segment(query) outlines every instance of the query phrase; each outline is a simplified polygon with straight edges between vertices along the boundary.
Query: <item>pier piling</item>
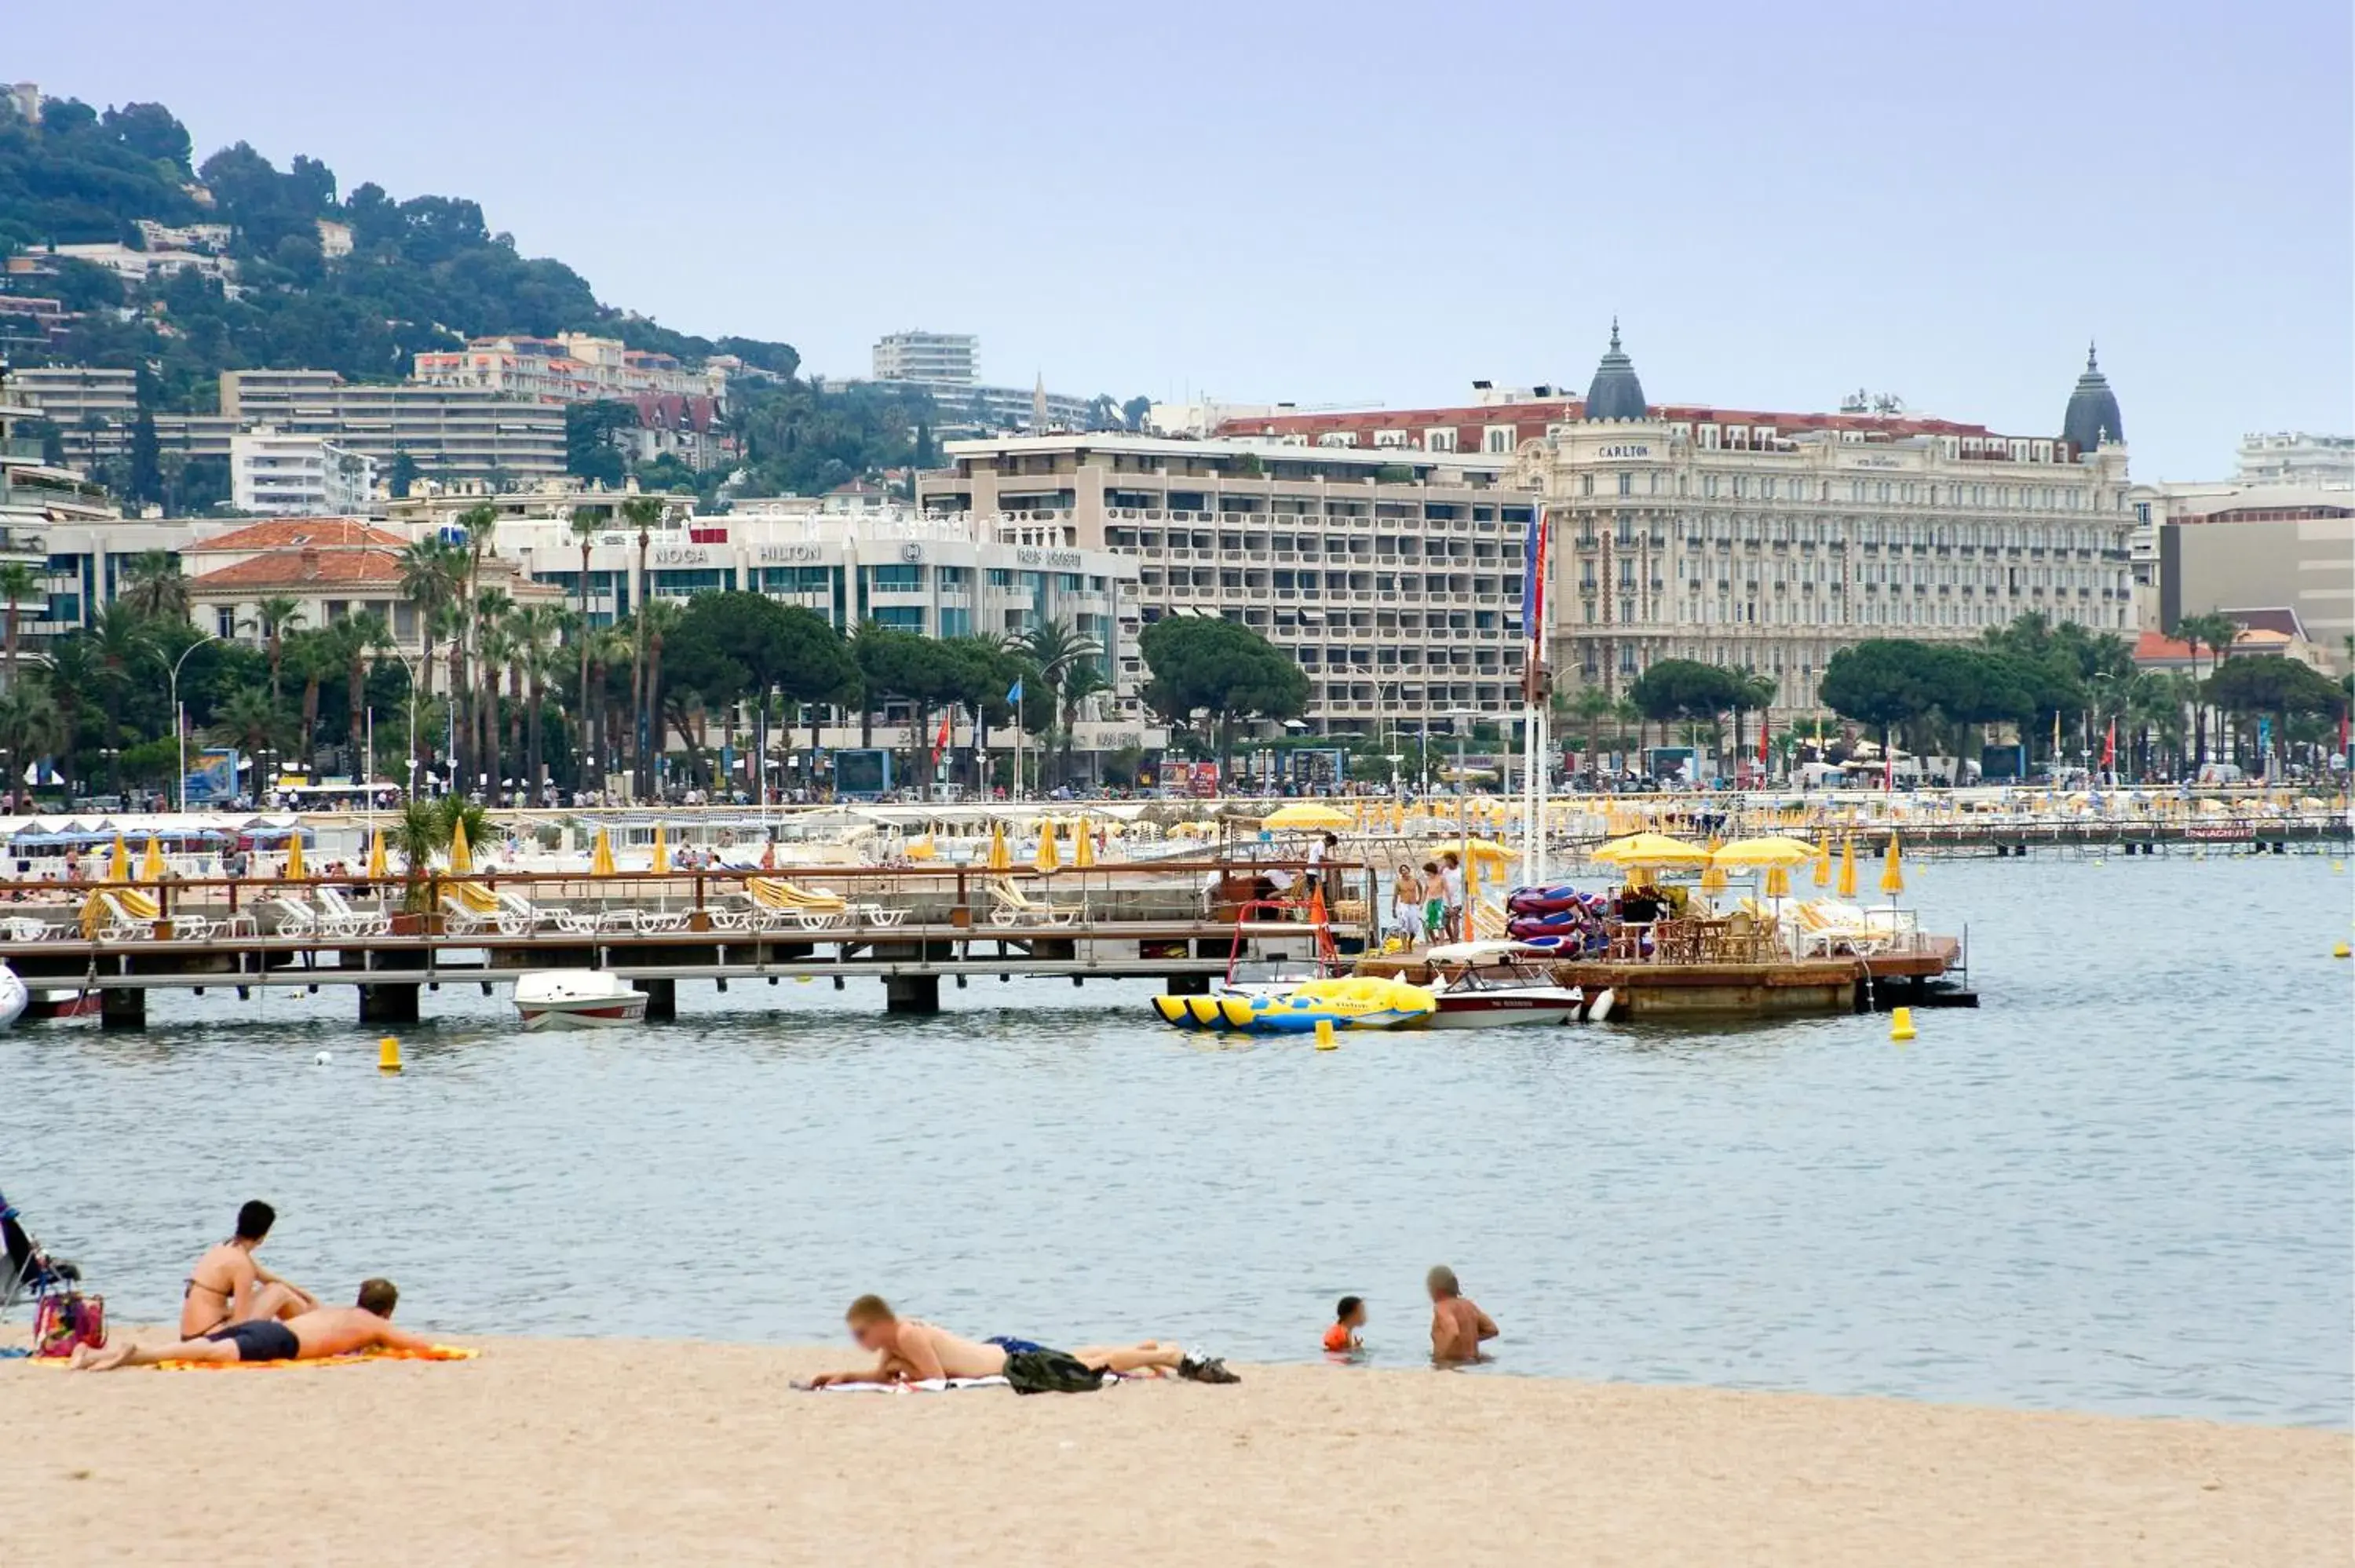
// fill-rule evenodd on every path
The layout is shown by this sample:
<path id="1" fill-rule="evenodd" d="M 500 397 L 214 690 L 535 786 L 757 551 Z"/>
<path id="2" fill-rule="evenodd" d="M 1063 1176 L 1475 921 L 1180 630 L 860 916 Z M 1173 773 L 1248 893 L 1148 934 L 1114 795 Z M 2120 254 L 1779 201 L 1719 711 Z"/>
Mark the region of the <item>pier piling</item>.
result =
<path id="1" fill-rule="evenodd" d="M 101 1028 L 106 1031 L 143 1031 L 145 1020 L 145 991 L 142 989 L 102 989 L 100 993 Z"/>
<path id="2" fill-rule="evenodd" d="M 929 1015 L 939 1012 L 939 982 L 937 975 L 902 975 L 886 976 L 885 982 L 887 1012 L 894 1014 Z"/>
<path id="3" fill-rule="evenodd" d="M 648 996 L 645 1016 L 649 1022 L 667 1022 L 677 1018 L 677 980 L 673 979 L 660 979 L 645 978 L 634 982 Z"/>

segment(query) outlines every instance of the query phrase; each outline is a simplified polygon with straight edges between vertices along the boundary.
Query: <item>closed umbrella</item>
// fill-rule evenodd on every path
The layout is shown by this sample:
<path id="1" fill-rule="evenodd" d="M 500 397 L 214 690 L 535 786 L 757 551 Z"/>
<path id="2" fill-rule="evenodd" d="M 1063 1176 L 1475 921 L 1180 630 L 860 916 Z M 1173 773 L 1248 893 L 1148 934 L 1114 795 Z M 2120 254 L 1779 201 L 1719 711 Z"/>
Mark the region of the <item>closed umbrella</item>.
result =
<path id="1" fill-rule="evenodd" d="M 606 829 L 601 826 L 596 832 L 592 847 L 591 872 L 593 876 L 611 876 L 615 874 L 615 865 L 610 836 Z"/>
<path id="2" fill-rule="evenodd" d="M 1854 898 L 1857 886 L 1853 839 L 1852 835 L 1843 835 L 1837 893 L 1842 898 Z"/>
<path id="3" fill-rule="evenodd" d="M 288 880 L 300 879 L 305 875 L 301 832 L 299 829 L 291 832 L 287 842 L 287 848 L 282 876 Z"/>
<path id="4" fill-rule="evenodd" d="M 1893 832 L 1890 838 L 1879 886 L 1881 891 L 1894 895 L 1903 891 L 1904 885 L 1902 865 L 1902 854 L 1898 836 Z"/>
<path id="5" fill-rule="evenodd" d="M 1008 871 L 1011 865 L 1010 850 L 1002 822 L 993 822 L 987 861 L 988 869 L 995 871 Z"/>
<path id="6" fill-rule="evenodd" d="M 130 880 L 131 860 L 123 836 L 119 832 L 115 837 L 110 853 L 106 880 L 116 883 L 126 883 Z"/>
<path id="7" fill-rule="evenodd" d="M 1080 869 L 1092 869 L 1096 863 L 1092 836 L 1086 819 L 1081 818 L 1075 825 L 1073 842 L 1073 865 Z"/>
<path id="8" fill-rule="evenodd" d="M 1043 874 L 1060 870 L 1061 861 L 1055 823 L 1050 819 L 1040 821 L 1037 853 L 1034 861 L 1034 868 Z"/>
<path id="9" fill-rule="evenodd" d="M 165 873 L 165 863 L 158 837 L 151 836 L 147 841 L 141 864 L 139 880 L 151 883 L 161 882 Z"/>
<path id="10" fill-rule="evenodd" d="M 472 858 L 464 820 L 460 818 L 453 822 L 449 849 L 449 863 L 451 873 L 459 875 L 472 874 Z M 299 854 L 293 858 L 299 862 Z"/>
<path id="11" fill-rule="evenodd" d="M 667 874 L 671 869 L 671 861 L 666 841 L 666 831 L 665 825 L 658 822 L 655 827 L 652 858 L 651 870 L 654 874 Z"/>
<path id="12" fill-rule="evenodd" d="M 1832 875 L 1832 863 L 1829 839 L 1826 837 L 1819 846 L 1813 871 L 1813 884 L 1819 888 L 1828 887 Z"/>
<path id="13" fill-rule="evenodd" d="M 381 881 L 389 878 L 389 849 L 387 837 L 383 829 L 378 829 L 373 835 L 368 866 L 368 876 L 372 881 Z"/>

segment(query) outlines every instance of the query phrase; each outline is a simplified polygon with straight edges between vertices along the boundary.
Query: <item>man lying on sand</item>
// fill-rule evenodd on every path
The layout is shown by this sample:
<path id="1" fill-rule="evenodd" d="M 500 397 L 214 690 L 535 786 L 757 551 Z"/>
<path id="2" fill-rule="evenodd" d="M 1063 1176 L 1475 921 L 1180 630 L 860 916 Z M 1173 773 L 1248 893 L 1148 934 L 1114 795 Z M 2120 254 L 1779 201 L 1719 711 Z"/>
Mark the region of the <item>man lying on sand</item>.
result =
<path id="1" fill-rule="evenodd" d="M 1464 1297 L 1455 1271 L 1444 1266 L 1432 1267 L 1427 1276 L 1427 1289 L 1433 1305 L 1432 1344 L 1434 1362 L 1461 1362 L 1481 1359 L 1480 1344 L 1499 1335 L 1497 1325 L 1473 1302 Z"/>
<path id="2" fill-rule="evenodd" d="M 1241 1380 L 1218 1359 L 1200 1357 L 1151 1340 L 1128 1347 L 1089 1347 L 1065 1353 L 1021 1339 L 999 1338 L 977 1343 L 921 1320 L 899 1319 L 880 1297 L 869 1294 L 856 1299 L 845 1314 L 853 1340 L 879 1357 L 876 1366 L 820 1374 L 810 1382 L 814 1388 L 842 1383 L 922 1381 L 1005 1376 L 1018 1392 L 1073 1391 L 1099 1386 L 1103 1377 L 1150 1369 L 1170 1371 L 1189 1381 L 1231 1384 Z"/>
<path id="3" fill-rule="evenodd" d="M 372 1277 L 360 1286 L 356 1308 L 315 1308 L 283 1321 L 266 1319 L 232 1323 L 209 1334 L 147 1350 L 127 1340 L 94 1353 L 86 1346 L 76 1349 L 71 1363 L 74 1370 L 101 1371 L 173 1361 L 229 1362 L 317 1360 L 378 1347 L 415 1352 L 432 1349 L 429 1341 L 391 1327 L 389 1319 L 398 1300 L 397 1287 L 389 1280 Z"/>
<path id="4" fill-rule="evenodd" d="M 259 1263 L 254 1254 L 274 1224 L 275 1213 L 269 1203 L 254 1199 L 240 1207 L 233 1238 L 211 1247 L 198 1260 L 185 1281 L 179 1331 L 184 1340 L 196 1339 L 233 1324 L 289 1319 L 319 1309 L 320 1302 L 307 1292 L 275 1276 Z"/>

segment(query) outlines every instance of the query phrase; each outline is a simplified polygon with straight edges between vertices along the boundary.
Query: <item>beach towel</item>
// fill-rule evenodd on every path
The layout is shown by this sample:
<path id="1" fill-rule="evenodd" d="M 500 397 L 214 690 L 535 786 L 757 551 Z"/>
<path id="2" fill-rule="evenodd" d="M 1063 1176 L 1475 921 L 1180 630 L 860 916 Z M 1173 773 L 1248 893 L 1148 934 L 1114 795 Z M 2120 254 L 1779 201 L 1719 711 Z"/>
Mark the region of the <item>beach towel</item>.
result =
<path id="1" fill-rule="evenodd" d="M 832 1383 L 817 1387 L 797 1382 L 792 1385 L 799 1391 L 826 1393 L 897 1393 L 952 1392 L 970 1388 L 1007 1386 L 1009 1381 L 1002 1375 L 974 1378 L 949 1378 L 892 1383 L 872 1382 Z"/>
<path id="2" fill-rule="evenodd" d="M 436 1345 L 419 1351 L 378 1349 L 324 1358 L 260 1361 L 168 1361 L 153 1363 L 153 1370 L 175 1372 L 204 1372 L 271 1371 L 335 1367 L 379 1361 L 458 1361 L 474 1360 L 483 1353 L 477 1349 Z M 68 1367 L 65 1360 L 36 1361 L 31 1364 Z"/>

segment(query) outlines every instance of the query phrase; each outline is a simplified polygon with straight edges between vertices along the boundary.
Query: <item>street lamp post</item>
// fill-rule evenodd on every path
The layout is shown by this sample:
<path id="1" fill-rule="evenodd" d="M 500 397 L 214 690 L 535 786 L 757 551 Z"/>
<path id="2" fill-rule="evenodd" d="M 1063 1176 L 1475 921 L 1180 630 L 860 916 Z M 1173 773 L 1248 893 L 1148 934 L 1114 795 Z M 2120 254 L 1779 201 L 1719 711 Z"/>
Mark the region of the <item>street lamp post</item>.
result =
<path id="1" fill-rule="evenodd" d="M 387 651 L 401 662 L 409 676 L 409 691 L 405 705 L 408 715 L 408 747 L 406 794 L 408 800 L 413 801 L 415 798 L 417 775 L 419 770 L 416 733 L 416 709 L 419 693 L 416 666 L 398 647 L 389 647 Z M 373 761 L 372 748 L 368 767 L 372 775 Z"/>
<path id="2" fill-rule="evenodd" d="M 224 641 L 218 633 L 206 633 L 182 652 L 168 666 L 169 699 L 175 719 L 177 753 L 179 810 L 184 815 L 187 810 L 186 785 L 186 726 L 177 694 L 177 681 L 186 659 L 197 649 L 210 642 Z"/>

